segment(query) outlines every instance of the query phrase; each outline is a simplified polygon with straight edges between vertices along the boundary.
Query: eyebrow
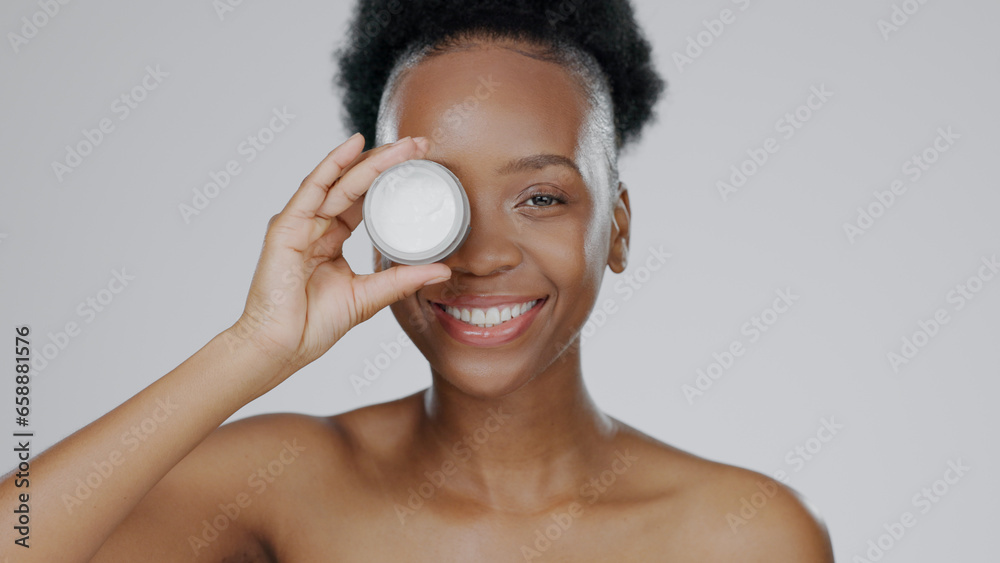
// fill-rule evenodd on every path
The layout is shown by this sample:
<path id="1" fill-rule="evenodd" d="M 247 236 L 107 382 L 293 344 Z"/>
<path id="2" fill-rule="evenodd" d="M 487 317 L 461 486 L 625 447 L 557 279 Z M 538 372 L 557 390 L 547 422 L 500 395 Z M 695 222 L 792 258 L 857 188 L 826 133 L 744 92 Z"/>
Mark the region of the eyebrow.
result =
<path id="1" fill-rule="evenodd" d="M 504 164 L 498 167 L 495 171 L 498 175 L 510 175 L 527 171 L 540 170 L 550 166 L 564 166 L 574 171 L 579 177 L 583 176 L 577 164 L 571 159 L 563 155 L 551 154 L 536 154 L 511 160 Z M 459 167 L 453 164 L 447 163 L 443 161 L 438 162 L 450 169 L 455 173 L 459 173 Z"/>
<path id="2" fill-rule="evenodd" d="M 582 174 L 576 164 L 573 160 L 562 155 L 552 154 L 537 154 L 512 160 L 497 169 L 496 173 L 500 175 L 508 175 L 526 171 L 536 170 L 540 170 L 549 166 L 558 165 L 568 167 L 582 177 Z"/>

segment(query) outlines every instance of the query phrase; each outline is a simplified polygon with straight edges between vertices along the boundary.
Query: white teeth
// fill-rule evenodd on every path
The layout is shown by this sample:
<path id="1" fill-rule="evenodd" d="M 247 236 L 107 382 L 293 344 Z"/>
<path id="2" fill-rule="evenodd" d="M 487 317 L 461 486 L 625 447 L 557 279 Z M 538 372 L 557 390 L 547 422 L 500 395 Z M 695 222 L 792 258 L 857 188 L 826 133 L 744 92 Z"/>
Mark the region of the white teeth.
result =
<path id="1" fill-rule="evenodd" d="M 486 314 L 484 310 L 476 308 L 471 309 L 471 323 L 473 324 L 482 325 L 486 323 Z"/>
<path id="2" fill-rule="evenodd" d="M 445 306 L 445 311 L 454 318 L 470 324 L 484 328 L 491 327 L 506 322 L 523 314 L 537 304 L 538 300 L 505 307 L 501 309 L 497 307 L 493 307 L 485 309 L 475 308 L 464 308 L 460 309 L 452 306 Z"/>
<path id="3" fill-rule="evenodd" d="M 486 320 L 485 322 L 490 325 L 494 325 L 499 324 L 500 320 L 500 313 L 498 308 L 493 307 L 486 310 L 486 314 L 485 316 Z"/>

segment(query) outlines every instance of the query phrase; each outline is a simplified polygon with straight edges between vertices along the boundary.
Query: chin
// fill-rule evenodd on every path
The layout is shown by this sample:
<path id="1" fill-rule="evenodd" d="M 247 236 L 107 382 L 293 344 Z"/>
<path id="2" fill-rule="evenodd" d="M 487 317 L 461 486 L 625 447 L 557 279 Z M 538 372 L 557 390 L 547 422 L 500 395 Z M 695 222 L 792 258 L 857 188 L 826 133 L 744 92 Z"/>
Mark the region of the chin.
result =
<path id="1" fill-rule="evenodd" d="M 509 370 L 498 370 L 493 366 L 478 363 L 472 366 L 461 367 L 452 365 L 442 368 L 434 368 L 439 378 L 449 385 L 472 397 L 485 400 L 502 398 L 518 390 L 532 380 L 533 376 L 526 376 L 524 372 L 513 372 Z M 435 379 L 435 385 L 441 383 Z"/>

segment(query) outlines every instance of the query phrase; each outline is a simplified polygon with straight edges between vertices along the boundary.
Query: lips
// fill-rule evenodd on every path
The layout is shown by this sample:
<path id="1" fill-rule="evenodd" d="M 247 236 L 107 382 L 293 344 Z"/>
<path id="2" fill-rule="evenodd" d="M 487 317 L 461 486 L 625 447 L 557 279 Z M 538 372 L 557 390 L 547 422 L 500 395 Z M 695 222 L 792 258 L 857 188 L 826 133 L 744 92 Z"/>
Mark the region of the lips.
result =
<path id="1" fill-rule="evenodd" d="M 513 341 L 528 330 L 541 309 L 547 301 L 547 297 L 487 296 L 482 297 L 468 297 L 450 301 L 446 303 L 436 302 L 429 302 L 444 330 L 455 340 L 474 347 L 489 347 L 498 346 Z"/>

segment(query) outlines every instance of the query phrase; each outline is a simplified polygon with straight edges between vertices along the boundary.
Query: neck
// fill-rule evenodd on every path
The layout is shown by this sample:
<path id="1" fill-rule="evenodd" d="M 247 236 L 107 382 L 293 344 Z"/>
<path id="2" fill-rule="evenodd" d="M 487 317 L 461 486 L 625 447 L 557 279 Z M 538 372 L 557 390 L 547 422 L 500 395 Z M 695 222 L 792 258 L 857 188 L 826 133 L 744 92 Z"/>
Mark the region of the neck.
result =
<path id="1" fill-rule="evenodd" d="M 438 372 L 433 372 L 434 385 L 425 392 L 421 437 L 427 450 L 436 452 L 429 465 L 439 467 L 451 460 L 457 468 L 448 480 L 449 488 L 457 494 L 471 498 L 491 507 L 513 510 L 534 510 L 572 497 L 594 469 L 604 463 L 616 432 L 616 423 L 596 407 L 584 385 L 580 365 L 579 348 L 575 347 L 545 371 L 516 391 L 499 398 L 474 397 L 449 384 Z"/>

